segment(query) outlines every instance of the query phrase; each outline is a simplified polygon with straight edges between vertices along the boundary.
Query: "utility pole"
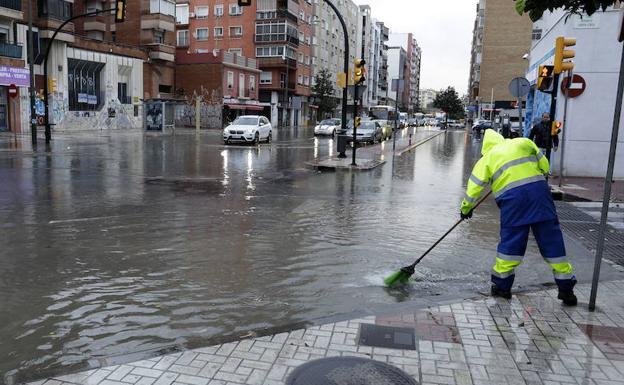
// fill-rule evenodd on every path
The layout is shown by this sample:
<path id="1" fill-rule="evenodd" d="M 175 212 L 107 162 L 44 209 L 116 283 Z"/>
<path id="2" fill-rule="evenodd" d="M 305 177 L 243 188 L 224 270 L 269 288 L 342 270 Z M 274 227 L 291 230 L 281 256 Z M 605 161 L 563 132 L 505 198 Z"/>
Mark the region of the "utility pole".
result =
<path id="1" fill-rule="evenodd" d="M 37 125 L 35 101 L 35 85 L 34 62 L 33 26 L 33 19 L 32 15 L 33 11 L 33 4 L 34 0 L 28 0 L 28 56 L 30 79 L 30 86 L 29 90 L 30 98 L 31 138 L 33 147 L 36 147 L 37 143 Z"/>

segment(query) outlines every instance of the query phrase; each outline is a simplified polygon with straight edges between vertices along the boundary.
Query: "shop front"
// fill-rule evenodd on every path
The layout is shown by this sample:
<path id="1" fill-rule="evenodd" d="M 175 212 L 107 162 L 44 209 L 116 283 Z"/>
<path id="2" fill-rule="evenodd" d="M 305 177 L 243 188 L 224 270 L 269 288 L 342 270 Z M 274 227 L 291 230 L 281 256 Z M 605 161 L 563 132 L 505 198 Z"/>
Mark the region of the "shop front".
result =
<path id="1" fill-rule="evenodd" d="M 27 94 L 30 80 L 30 75 L 27 68 L 23 68 L 4 65 L 0 65 L 0 132 L 6 131 L 15 132 L 20 132 L 20 117 L 21 105 L 19 97 L 10 98 L 8 90 L 10 85 L 14 85 L 20 90 L 20 94 Z"/>

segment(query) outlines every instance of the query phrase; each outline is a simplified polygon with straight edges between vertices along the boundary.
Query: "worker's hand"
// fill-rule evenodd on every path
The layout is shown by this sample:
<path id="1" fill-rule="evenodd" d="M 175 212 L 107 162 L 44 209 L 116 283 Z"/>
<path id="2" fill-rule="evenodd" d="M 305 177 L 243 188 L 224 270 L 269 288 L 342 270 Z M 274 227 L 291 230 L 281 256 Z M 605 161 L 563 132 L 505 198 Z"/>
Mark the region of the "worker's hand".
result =
<path id="1" fill-rule="evenodd" d="M 471 219 L 473 215 L 473 211 L 472 209 L 466 214 L 464 214 L 464 213 L 460 211 L 460 215 L 462 220 L 464 220 Z"/>
<path id="2" fill-rule="evenodd" d="M 556 145 L 553 149 L 554 152 L 557 152 L 558 151 L 558 147 Z"/>

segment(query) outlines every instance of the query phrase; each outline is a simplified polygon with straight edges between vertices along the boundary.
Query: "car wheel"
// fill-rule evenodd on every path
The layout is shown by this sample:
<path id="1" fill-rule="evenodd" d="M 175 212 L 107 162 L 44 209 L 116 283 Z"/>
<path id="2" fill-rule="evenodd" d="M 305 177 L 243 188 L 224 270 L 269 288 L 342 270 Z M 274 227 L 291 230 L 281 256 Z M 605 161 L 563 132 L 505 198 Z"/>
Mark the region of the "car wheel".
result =
<path id="1" fill-rule="evenodd" d="M 270 131 L 267 137 L 266 143 L 271 143 L 272 139 L 272 131 Z"/>
<path id="2" fill-rule="evenodd" d="M 332 136 L 336 136 L 336 131 L 335 128 L 332 132 Z"/>
<path id="3" fill-rule="evenodd" d="M 259 137 L 259 133 L 257 132 L 256 132 L 253 143 L 254 145 L 258 145 L 260 141 Z"/>
<path id="4" fill-rule="evenodd" d="M 225 139 L 224 142 L 225 145 L 229 145 L 230 143 L 231 142 L 227 139 Z"/>

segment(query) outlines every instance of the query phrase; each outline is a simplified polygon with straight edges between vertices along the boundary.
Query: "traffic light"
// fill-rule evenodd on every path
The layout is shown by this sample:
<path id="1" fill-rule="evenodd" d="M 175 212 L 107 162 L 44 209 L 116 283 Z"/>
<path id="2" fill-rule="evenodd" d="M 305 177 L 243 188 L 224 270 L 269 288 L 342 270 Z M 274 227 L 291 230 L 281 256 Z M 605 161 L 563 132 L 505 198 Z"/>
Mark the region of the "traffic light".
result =
<path id="1" fill-rule="evenodd" d="M 574 67 L 574 63 L 570 61 L 564 61 L 575 57 L 575 51 L 566 49 L 567 47 L 576 46 L 576 39 L 570 38 L 566 38 L 561 36 L 556 39 L 554 70 L 555 74 L 559 74 L 565 71 L 571 71 Z"/>
<path id="2" fill-rule="evenodd" d="M 355 61 L 354 78 L 354 83 L 355 85 L 359 85 L 363 84 L 366 80 L 366 70 L 365 65 L 366 63 L 364 59 L 356 59 Z"/>
<path id="3" fill-rule="evenodd" d="M 48 92 L 50 93 L 57 92 L 57 79 L 53 78 L 49 78 L 48 83 Z"/>
<path id="4" fill-rule="evenodd" d="M 355 128 L 359 128 L 361 125 L 362 118 L 360 117 L 355 117 Z"/>
<path id="5" fill-rule="evenodd" d="M 551 131 L 551 135 L 554 136 L 558 135 L 562 131 L 563 125 L 561 121 L 553 121 L 552 124 Z"/>
<path id="6" fill-rule="evenodd" d="M 238 6 L 241 7 L 250 6 L 252 5 L 252 1 L 250 0 L 238 0 Z"/>
<path id="7" fill-rule="evenodd" d="M 124 22 L 126 17 L 126 1 L 128 0 L 116 0 L 115 17 L 115 22 L 118 23 Z"/>
<path id="8" fill-rule="evenodd" d="M 551 92 L 553 88 L 554 78 L 554 66 L 546 65 L 542 65 L 544 66 L 539 66 L 538 73 L 537 87 L 539 91 L 546 92 Z"/>

